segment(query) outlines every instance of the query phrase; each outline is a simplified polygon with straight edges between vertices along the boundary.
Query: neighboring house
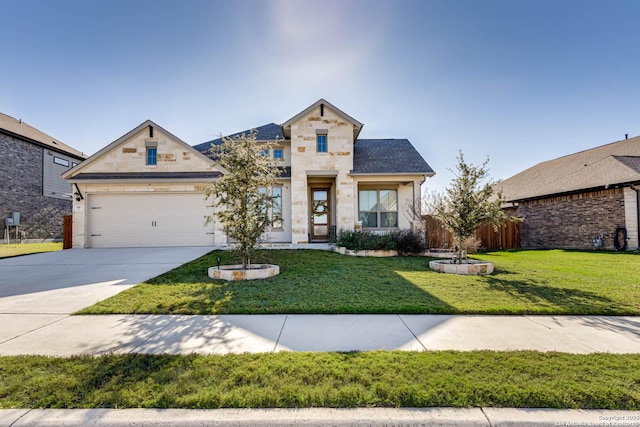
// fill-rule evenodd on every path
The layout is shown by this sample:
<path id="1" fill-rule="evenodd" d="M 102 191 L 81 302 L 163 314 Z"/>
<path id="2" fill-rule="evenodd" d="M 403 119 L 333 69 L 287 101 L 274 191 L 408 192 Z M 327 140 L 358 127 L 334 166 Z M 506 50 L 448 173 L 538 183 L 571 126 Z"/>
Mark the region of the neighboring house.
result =
<path id="1" fill-rule="evenodd" d="M 378 231 L 392 230 L 411 227 L 413 219 L 406 212 L 405 205 L 420 197 L 420 185 L 434 172 L 407 139 L 357 139 L 363 124 L 322 99 L 281 125 L 271 124 L 256 128 L 258 141 L 277 141 L 275 147 L 263 154 L 272 157 L 274 166 L 281 169 L 278 185 L 266 190 L 281 200 L 274 208 L 280 210 L 282 221 L 274 225 L 264 236 L 271 242 L 297 243 L 327 242 L 332 230 L 361 228 Z M 204 227 L 204 217 L 213 213 L 212 201 L 203 199 L 207 183 L 221 176 L 225 171 L 214 166 L 214 161 L 207 155 L 212 144 L 219 144 L 221 139 L 191 147 L 151 121 L 147 121 L 103 149 L 63 177 L 78 185 L 83 199 L 74 203 L 73 247 L 208 245 L 228 243 L 220 224 L 215 222 Z"/>
<path id="2" fill-rule="evenodd" d="M 41 240 L 61 237 L 63 232 L 63 216 L 71 214 L 72 204 L 72 186 L 59 176 L 85 159 L 84 154 L 22 121 L 0 113 L 0 183 L 0 222 L 4 231 L 2 235 L 6 240 L 7 227 L 5 226 L 7 217 L 13 219 L 15 211 L 19 226 L 8 228 L 12 240 L 17 230 L 20 238 Z"/>
<path id="3" fill-rule="evenodd" d="M 629 250 L 637 249 L 639 244 L 640 186 L 640 137 L 634 137 L 541 163 L 499 183 L 497 188 L 502 190 L 504 197 L 511 207 L 510 211 L 523 218 L 521 240 L 523 248 L 550 248 L 591 249 L 595 247 L 613 250 L 616 237 L 619 244 L 623 244 L 623 228 L 628 237 L 627 246 Z"/>

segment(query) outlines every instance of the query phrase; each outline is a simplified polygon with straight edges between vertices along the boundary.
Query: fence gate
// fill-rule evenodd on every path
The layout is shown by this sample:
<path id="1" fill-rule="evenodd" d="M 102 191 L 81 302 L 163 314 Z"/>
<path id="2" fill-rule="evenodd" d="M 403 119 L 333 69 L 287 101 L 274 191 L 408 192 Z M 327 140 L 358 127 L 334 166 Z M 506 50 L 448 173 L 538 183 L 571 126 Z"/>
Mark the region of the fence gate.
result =
<path id="1" fill-rule="evenodd" d="M 66 215 L 62 217 L 64 221 L 63 224 L 63 249 L 68 249 L 72 248 L 72 215 Z"/>

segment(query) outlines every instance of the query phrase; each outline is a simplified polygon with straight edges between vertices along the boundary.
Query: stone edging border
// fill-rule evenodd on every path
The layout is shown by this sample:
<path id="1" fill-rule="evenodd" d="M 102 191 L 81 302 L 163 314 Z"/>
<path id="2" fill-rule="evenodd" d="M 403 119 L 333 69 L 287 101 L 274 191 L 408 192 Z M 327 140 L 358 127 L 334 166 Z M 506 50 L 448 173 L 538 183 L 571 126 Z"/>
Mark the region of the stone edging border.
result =
<path id="1" fill-rule="evenodd" d="M 208 270 L 208 274 L 210 278 L 231 281 L 236 281 L 262 279 L 275 276 L 279 274 L 279 266 L 270 264 L 251 264 L 250 268 L 246 270 L 242 270 L 242 264 L 236 265 L 224 265 L 219 267 L 210 267 Z"/>
<path id="2" fill-rule="evenodd" d="M 341 254 L 345 255 L 361 257 L 394 257 L 399 255 L 397 250 L 392 250 L 350 250 L 344 247 L 335 247 L 334 251 Z"/>

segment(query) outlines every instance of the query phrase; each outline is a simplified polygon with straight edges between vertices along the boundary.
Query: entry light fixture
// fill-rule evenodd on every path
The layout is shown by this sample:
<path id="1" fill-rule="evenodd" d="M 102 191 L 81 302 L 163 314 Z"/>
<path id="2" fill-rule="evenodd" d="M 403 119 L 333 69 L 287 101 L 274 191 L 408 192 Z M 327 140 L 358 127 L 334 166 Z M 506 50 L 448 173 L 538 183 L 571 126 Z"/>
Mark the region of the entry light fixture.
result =
<path id="1" fill-rule="evenodd" d="M 73 194 L 74 197 L 77 202 L 78 202 L 84 199 L 84 198 L 78 186 L 74 183 L 75 188 L 76 190 Z"/>

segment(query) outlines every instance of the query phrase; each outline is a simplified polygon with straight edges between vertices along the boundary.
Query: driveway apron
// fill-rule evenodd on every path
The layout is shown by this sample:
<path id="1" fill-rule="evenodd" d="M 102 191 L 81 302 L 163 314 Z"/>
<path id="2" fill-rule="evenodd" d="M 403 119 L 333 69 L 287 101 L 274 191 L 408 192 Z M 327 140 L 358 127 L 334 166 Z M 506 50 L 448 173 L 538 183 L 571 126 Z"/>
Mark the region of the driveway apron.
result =
<path id="1" fill-rule="evenodd" d="M 209 247 L 165 247 L 157 248 L 72 249 L 4 259 L 0 259 L 0 322 L 3 326 L 0 330 L 0 344 L 20 336 L 58 322 L 66 318 L 72 313 L 125 290 L 137 284 L 170 270 L 207 253 L 213 249 Z"/>

